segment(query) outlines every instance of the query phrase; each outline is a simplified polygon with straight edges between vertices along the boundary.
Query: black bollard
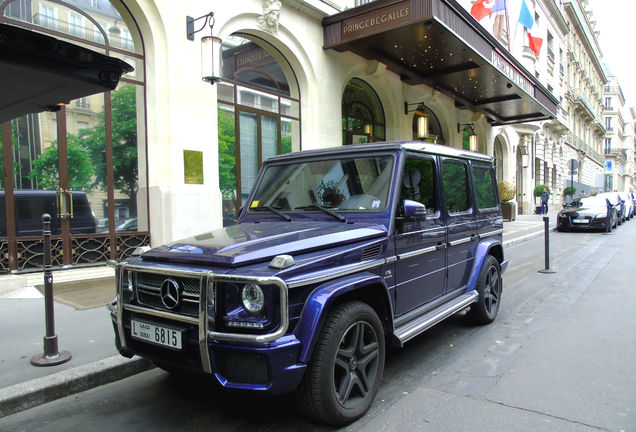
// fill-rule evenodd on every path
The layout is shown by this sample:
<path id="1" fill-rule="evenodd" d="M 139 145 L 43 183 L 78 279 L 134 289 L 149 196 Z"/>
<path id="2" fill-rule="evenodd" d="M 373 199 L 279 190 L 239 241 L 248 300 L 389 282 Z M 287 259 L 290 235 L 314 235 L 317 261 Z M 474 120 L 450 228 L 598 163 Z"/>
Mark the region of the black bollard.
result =
<path id="1" fill-rule="evenodd" d="M 71 359 L 71 354 L 66 351 L 58 352 L 58 346 L 57 335 L 55 334 L 54 313 L 53 282 L 51 267 L 52 267 L 51 246 L 51 233 L 50 226 L 51 216 L 46 213 L 42 215 L 43 224 L 44 280 L 45 315 L 46 331 L 43 343 L 44 354 L 36 354 L 31 359 L 31 364 L 35 366 L 52 366 L 64 363 Z"/>
<path id="2" fill-rule="evenodd" d="M 606 228 L 604 233 L 602 234 L 607 235 L 611 235 L 611 208 L 612 206 L 610 201 L 606 197 L 606 207 L 607 211 L 606 222 Z"/>
<path id="3" fill-rule="evenodd" d="M 545 216 L 547 217 L 543 217 L 544 224 L 545 238 L 545 268 L 537 272 L 543 273 L 550 274 L 555 273 L 555 271 L 550 269 L 549 256 L 549 217 Z"/>

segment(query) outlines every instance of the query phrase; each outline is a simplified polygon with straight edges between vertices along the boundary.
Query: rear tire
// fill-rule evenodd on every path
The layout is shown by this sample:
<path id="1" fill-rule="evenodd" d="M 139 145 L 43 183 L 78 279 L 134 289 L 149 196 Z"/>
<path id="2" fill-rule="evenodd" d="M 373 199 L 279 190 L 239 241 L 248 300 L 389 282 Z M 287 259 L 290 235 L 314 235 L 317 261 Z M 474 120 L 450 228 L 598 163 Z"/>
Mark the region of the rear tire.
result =
<path id="1" fill-rule="evenodd" d="M 501 269 L 498 260 L 491 255 L 488 255 L 483 263 L 478 280 L 476 289 L 479 294 L 478 301 L 472 304 L 467 314 L 467 318 L 471 323 L 479 325 L 489 324 L 496 318 L 501 301 L 502 287 Z"/>
<path id="2" fill-rule="evenodd" d="M 337 306 L 330 312 L 322 329 L 311 361 L 296 392 L 296 400 L 301 410 L 309 416 L 323 422 L 338 426 L 346 425 L 360 418 L 368 409 L 378 391 L 384 368 L 385 344 L 383 327 L 375 311 L 364 302 L 352 301 Z"/>

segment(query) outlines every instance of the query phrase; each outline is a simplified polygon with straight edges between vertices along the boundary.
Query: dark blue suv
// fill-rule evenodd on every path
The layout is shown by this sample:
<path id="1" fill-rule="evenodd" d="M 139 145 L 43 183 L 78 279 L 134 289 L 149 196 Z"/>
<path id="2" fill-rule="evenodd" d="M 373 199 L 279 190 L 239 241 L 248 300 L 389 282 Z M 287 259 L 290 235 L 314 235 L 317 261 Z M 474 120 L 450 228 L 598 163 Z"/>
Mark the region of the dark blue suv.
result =
<path id="1" fill-rule="evenodd" d="M 456 312 L 468 309 L 467 318 L 478 325 L 494 321 L 501 303 L 502 274 L 507 265 L 502 248 L 503 225 L 492 159 L 484 155 L 432 144 L 397 142 L 345 147 L 277 156 L 265 162 L 238 218 L 238 224 L 139 253 L 117 265 L 117 300 L 110 305 L 118 349 L 123 356 L 144 356 L 168 371 L 183 370 L 210 375 L 223 387 L 273 394 L 295 391 L 300 408 L 312 417 L 337 426 L 348 423 L 365 414 L 378 390 L 383 372 L 387 344 L 403 346 L 407 341 Z"/>

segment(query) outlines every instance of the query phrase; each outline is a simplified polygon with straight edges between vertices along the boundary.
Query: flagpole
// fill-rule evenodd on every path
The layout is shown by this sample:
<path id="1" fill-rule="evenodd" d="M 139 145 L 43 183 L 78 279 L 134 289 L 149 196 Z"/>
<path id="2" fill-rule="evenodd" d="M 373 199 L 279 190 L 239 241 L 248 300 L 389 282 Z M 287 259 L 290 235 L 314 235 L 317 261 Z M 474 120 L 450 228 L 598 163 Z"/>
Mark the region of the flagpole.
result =
<path id="1" fill-rule="evenodd" d="M 506 0 L 505 7 L 505 11 L 506 25 L 507 35 L 508 51 L 511 52 L 511 38 L 509 24 L 509 17 L 508 10 L 507 5 L 508 7 L 508 3 Z"/>

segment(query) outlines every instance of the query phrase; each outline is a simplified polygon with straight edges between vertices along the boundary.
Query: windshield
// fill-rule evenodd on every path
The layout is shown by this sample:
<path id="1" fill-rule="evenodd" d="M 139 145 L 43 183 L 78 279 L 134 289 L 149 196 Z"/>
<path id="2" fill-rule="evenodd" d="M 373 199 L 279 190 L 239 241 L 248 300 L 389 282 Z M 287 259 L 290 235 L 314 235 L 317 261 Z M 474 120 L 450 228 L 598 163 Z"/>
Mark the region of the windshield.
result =
<path id="1" fill-rule="evenodd" d="M 252 200 L 249 204 L 250 211 L 266 210 L 268 207 L 280 210 L 294 210 L 321 211 L 315 206 L 341 211 L 379 211 L 387 209 L 391 176 L 395 159 L 391 156 L 383 156 L 320 160 L 267 166 Z"/>
<path id="2" fill-rule="evenodd" d="M 604 198 L 594 197 L 588 197 L 586 198 L 582 198 L 576 199 L 566 204 L 566 207 L 606 207 L 606 202 Z"/>

